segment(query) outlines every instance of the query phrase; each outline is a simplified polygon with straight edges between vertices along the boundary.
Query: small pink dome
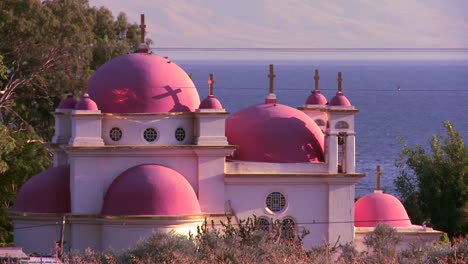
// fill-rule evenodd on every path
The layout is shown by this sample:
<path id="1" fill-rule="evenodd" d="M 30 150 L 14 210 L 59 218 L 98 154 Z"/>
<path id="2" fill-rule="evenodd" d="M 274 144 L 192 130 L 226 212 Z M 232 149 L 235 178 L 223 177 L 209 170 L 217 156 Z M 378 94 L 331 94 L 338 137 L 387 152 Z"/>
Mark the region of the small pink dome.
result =
<path id="1" fill-rule="evenodd" d="M 374 227 L 379 223 L 384 223 L 394 227 L 407 227 L 412 225 L 407 213 L 402 203 L 395 197 L 378 191 L 366 195 L 359 199 L 355 204 L 355 227 Z"/>
<path id="2" fill-rule="evenodd" d="M 110 186 L 106 194 L 102 211 L 102 215 L 164 215 L 168 216 L 187 215 L 197 215 L 201 213 L 200 206 L 196 195 L 192 187 L 183 175 L 172 169 L 160 165 L 148 164 L 144 164 L 129 169 L 124 172 L 115 179 Z"/>
<path id="3" fill-rule="evenodd" d="M 15 205 L 13 211 L 16 212 L 44 213 L 70 213 L 70 169 L 69 165 L 64 165 L 62 166 L 54 167 L 44 171 L 34 176 L 23 185 L 18 192 Z"/>
<path id="4" fill-rule="evenodd" d="M 332 106 L 352 106 L 350 102 L 342 92 L 337 92 L 335 96 L 331 100 L 329 105 Z"/>
<path id="5" fill-rule="evenodd" d="M 89 93 L 92 99 L 98 104 L 101 111 L 105 113 L 144 113 L 167 112 L 193 112 L 200 106 L 200 98 L 197 89 L 185 71 L 174 63 L 162 57 L 145 53 L 134 53 L 115 58 L 102 65 L 89 80 Z"/>
<path id="6" fill-rule="evenodd" d="M 87 93 L 84 93 L 82 96 L 80 101 L 75 105 L 75 109 L 78 110 L 88 110 L 97 111 L 98 109 L 98 107 L 96 103 L 91 99 Z"/>
<path id="7" fill-rule="evenodd" d="M 218 99 L 214 96 L 212 95 L 208 95 L 200 104 L 199 109 L 223 109 L 222 105 Z"/>
<path id="8" fill-rule="evenodd" d="M 226 120 L 226 135 L 230 144 L 239 146 L 234 155 L 235 159 L 246 161 L 288 163 L 315 162 L 324 161 L 324 136 L 317 124 L 304 113 L 291 107 L 279 104 L 258 104 L 239 111 Z"/>
<path id="9" fill-rule="evenodd" d="M 321 94 L 320 90 L 314 90 L 311 95 L 307 98 L 306 103 L 306 105 L 325 105 L 328 103 L 327 100 L 323 94 Z"/>
<path id="10" fill-rule="evenodd" d="M 61 100 L 57 108 L 60 109 L 74 109 L 77 102 L 73 96 L 73 95 L 70 91 L 67 95 L 67 97 Z"/>

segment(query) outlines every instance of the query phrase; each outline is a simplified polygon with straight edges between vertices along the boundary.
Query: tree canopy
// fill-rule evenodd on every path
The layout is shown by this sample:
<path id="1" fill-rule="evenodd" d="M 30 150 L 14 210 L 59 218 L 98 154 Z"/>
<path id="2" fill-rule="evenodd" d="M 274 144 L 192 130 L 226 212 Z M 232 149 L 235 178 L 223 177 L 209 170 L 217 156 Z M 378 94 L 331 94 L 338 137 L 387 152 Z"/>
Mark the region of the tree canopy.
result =
<path id="1" fill-rule="evenodd" d="M 447 232 L 450 237 L 468 234 L 468 148 L 463 139 L 450 122 L 443 122 L 447 136 L 435 135 L 430 141 L 430 151 L 417 144 L 413 149 L 405 144 L 396 163 L 401 174 L 395 180 L 396 187 L 413 222 L 420 224 L 425 221 L 437 229 Z"/>
<path id="2" fill-rule="evenodd" d="M 46 143 L 53 134 L 53 118 L 50 114 L 67 91 L 73 91 L 75 95 L 80 94 L 89 76 L 101 65 L 112 58 L 133 51 L 139 43 L 140 33 L 138 25 L 129 23 L 125 13 L 119 13 L 116 18 L 106 7 L 90 7 L 88 0 L 51 0 L 47 1 L 29 0 L 1 0 L 0 5 L 0 66 L 0 201 L 2 207 L 0 214 L 0 243 L 11 241 L 11 227 L 4 213 L 13 205 L 17 189 L 33 175 L 51 166 L 51 156 L 46 147 Z"/>

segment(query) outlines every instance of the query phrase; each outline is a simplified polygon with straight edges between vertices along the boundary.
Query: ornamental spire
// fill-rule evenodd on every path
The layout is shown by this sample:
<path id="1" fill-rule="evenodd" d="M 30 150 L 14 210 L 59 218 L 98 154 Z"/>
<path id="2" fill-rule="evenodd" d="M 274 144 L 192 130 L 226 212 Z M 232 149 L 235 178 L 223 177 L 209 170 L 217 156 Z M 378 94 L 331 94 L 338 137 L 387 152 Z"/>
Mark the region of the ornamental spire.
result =
<path id="1" fill-rule="evenodd" d="M 209 76 L 208 84 L 209 86 L 209 96 L 213 96 L 213 86 L 214 84 L 213 73 L 210 73 Z"/>
<path id="2" fill-rule="evenodd" d="M 319 91 L 319 80 L 320 78 L 318 69 L 315 69 L 315 73 L 314 77 L 315 83 L 315 91 Z"/>
<path id="3" fill-rule="evenodd" d="M 276 76 L 274 73 L 274 66 L 275 65 L 271 64 L 269 66 L 269 75 L 268 75 L 270 83 L 269 84 L 269 92 L 270 94 L 274 94 L 274 79 Z"/>
<path id="4" fill-rule="evenodd" d="M 271 64 L 269 66 L 269 76 L 268 74 L 269 80 L 269 93 L 266 98 L 265 103 L 270 104 L 276 104 L 277 101 L 276 96 L 274 93 L 274 79 L 276 76 L 274 73 L 274 66 L 275 65 Z"/>
<path id="5" fill-rule="evenodd" d="M 375 174 L 376 176 L 376 189 L 374 190 L 379 191 L 381 190 L 380 186 L 381 180 L 381 174 L 380 165 L 377 165 Z"/>
<path id="6" fill-rule="evenodd" d="M 140 41 L 143 45 L 145 42 L 145 36 L 146 30 L 145 32 L 146 27 L 145 22 L 145 15 L 143 14 L 141 14 L 141 22 L 140 26 L 141 32 L 141 39 Z"/>
<path id="7" fill-rule="evenodd" d="M 342 80 L 343 82 L 342 73 L 340 72 L 338 72 L 338 80 L 337 78 L 338 84 L 338 92 L 342 92 Z"/>

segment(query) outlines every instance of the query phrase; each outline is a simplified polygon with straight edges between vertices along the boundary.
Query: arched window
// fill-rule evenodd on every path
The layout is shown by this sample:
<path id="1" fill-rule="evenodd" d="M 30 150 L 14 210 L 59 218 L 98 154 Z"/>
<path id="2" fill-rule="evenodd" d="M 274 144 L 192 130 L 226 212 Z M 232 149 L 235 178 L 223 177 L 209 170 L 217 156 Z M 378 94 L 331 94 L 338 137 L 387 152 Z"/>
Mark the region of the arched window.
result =
<path id="1" fill-rule="evenodd" d="M 295 223 L 293 219 L 290 218 L 286 218 L 282 220 L 281 225 L 281 237 L 285 239 L 293 239 L 296 235 Z"/>
<path id="2" fill-rule="evenodd" d="M 345 129 L 349 128 L 349 124 L 347 122 L 343 121 L 340 121 L 336 123 L 335 128 L 338 129 Z"/>
<path id="3" fill-rule="evenodd" d="M 318 126 L 325 126 L 325 121 L 321 119 L 316 119 L 315 122 Z"/>
<path id="4" fill-rule="evenodd" d="M 262 231 L 268 232 L 270 229 L 270 221 L 268 219 L 264 217 L 260 217 L 259 219 L 258 217 L 258 228 Z"/>

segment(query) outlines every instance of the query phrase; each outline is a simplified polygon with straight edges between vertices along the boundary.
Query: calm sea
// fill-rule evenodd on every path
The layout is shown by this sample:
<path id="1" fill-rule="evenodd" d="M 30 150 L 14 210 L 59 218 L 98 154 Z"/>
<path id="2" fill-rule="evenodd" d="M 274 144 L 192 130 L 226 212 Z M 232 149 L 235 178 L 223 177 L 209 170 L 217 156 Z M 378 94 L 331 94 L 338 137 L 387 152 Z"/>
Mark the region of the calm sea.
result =
<path id="1" fill-rule="evenodd" d="M 337 71 L 343 72 L 343 91 L 354 106 L 360 110 L 356 117 L 357 171 L 368 175 L 356 185 L 358 197 L 374 190 L 375 182 L 375 166 L 382 165 L 382 187 L 387 192 L 395 194 L 393 182 L 398 172 L 393 164 L 403 146 L 396 138 L 401 137 L 410 145 L 419 144 L 427 146 L 432 135 L 444 132 L 442 121 L 447 120 L 452 121 L 465 140 L 468 140 L 468 61 L 421 61 L 417 62 L 361 61 L 335 61 L 321 62 L 293 61 L 287 62 L 283 61 L 275 63 L 275 90 L 279 103 L 295 107 L 302 106 L 313 88 L 314 82 L 313 77 L 316 66 L 320 72 L 320 87 L 323 94 L 330 100 L 337 88 Z M 215 94 L 229 112 L 233 113 L 252 104 L 262 103 L 268 91 L 268 62 L 252 61 L 222 62 L 218 61 L 204 62 L 187 62 L 177 63 L 192 76 L 202 99 L 207 95 L 207 79 L 210 72 L 214 73 L 215 83 Z"/>

